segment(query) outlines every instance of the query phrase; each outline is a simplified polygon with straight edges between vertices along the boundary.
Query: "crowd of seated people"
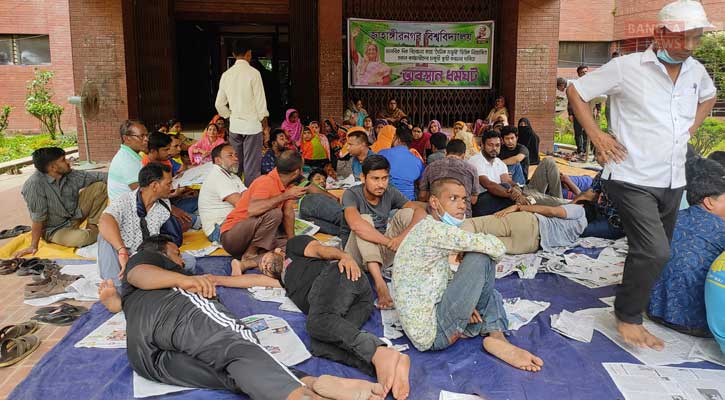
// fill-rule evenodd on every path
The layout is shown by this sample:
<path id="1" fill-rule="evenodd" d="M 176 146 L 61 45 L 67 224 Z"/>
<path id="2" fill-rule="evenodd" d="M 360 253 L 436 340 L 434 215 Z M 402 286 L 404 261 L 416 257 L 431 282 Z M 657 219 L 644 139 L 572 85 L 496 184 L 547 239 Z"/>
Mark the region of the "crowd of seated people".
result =
<path id="1" fill-rule="evenodd" d="M 60 148 L 38 149 L 32 156 L 37 170 L 22 190 L 33 221 L 31 246 L 15 255 L 33 255 L 41 240 L 76 248 L 98 241 L 98 264 L 104 281 L 99 289 L 103 303 L 113 312 L 126 311 L 128 318 L 151 318 L 157 307 L 142 307 L 154 297 L 142 293 L 181 287 L 198 298 L 190 304 L 175 294 L 158 298 L 183 310 L 209 301 L 222 315 L 229 312 L 213 296 L 215 287 L 281 286 L 306 316 L 313 354 L 355 367 L 377 378 L 379 386 L 354 385 L 380 396 L 391 391 L 395 398 L 407 398 L 410 359 L 361 329 L 375 308 L 397 308 L 405 332 L 419 351 L 443 350 L 463 338 L 482 336 L 482 349 L 514 367 L 534 372 L 544 367 L 543 359 L 506 341 L 507 319 L 494 284 L 494 262 L 505 254 L 520 254 L 573 245 L 579 237 L 621 238 L 625 235 L 615 205 L 608 198 L 601 176 L 564 176 L 552 158 L 539 158 L 538 137 L 525 117 L 512 127 L 502 97 L 486 119 L 471 125 L 458 120 L 448 134 L 437 120 L 415 125 L 392 98 L 374 121 L 360 98 L 352 101 L 341 120 L 307 121 L 292 107 L 279 127 L 268 131 L 261 149 L 261 174 L 245 186 L 239 153 L 229 139 L 225 118 L 217 115 L 205 126 L 198 142 L 189 139 L 176 119 L 160 125 L 151 134 L 141 121 L 126 120 L 120 127 L 120 146 L 107 173 L 73 171 Z M 688 164 L 687 209 L 680 211 L 670 253 L 652 256 L 670 259 L 652 292 L 648 314 L 652 320 L 687 334 L 717 338 L 725 350 L 725 327 L 722 316 L 725 294 L 725 173 L 720 153 L 709 159 L 694 157 Z M 255 357 L 259 367 L 293 389 L 316 382 L 270 363 L 251 341 L 230 352 L 225 376 L 215 376 L 216 386 L 202 380 L 198 385 L 255 392 L 260 383 L 239 381 L 242 353 Z M 230 276 L 194 276 L 194 261 L 178 256 L 184 231 L 201 228 L 208 241 L 219 243 L 233 258 Z M 321 232 L 341 237 L 340 248 L 326 247 L 310 236 L 295 236 L 295 216 L 319 225 Z M 173 178 L 203 164 L 213 164 L 200 188 L 173 188 Z M 174 315 L 177 324 L 201 324 L 223 346 L 230 346 L 231 335 L 221 334 L 199 315 Z M 156 375 L 142 360 L 149 355 L 137 351 L 131 359 L 134 368 L 157 380 L 172 383 L 193 381 Z M 328 181 L 352 175 L 357 184 L 341 192 L 328 190 Z M 141 338 L 157 329 L 142 323 L 129 337 Z M 191 340 L 165 352 L 183 353 L 199 345 Z M 319 378 L 314 389 L 324 392 L 332 377 Z M 450 254 L 457 254 L 458 271 L 450 276 Z M 220 373 L 198 364 L 201 373 Z M 257 267 L 262 275 L 244 273 Z M 376 299 L 365 275 L 370 275 Z"/>

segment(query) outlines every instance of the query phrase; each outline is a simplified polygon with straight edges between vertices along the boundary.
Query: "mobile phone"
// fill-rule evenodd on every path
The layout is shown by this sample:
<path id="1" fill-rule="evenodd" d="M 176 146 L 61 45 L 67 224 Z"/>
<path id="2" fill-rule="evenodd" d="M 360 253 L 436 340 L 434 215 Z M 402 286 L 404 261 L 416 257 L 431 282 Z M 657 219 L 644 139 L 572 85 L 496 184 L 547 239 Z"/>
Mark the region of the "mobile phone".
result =
<path id="1" fill-rule="evenodd" d="M 311 182 L 308 180 L 304 180 L 302 181 L 297 185 L 301 187 L 306 187 L 310 185 Z"/>

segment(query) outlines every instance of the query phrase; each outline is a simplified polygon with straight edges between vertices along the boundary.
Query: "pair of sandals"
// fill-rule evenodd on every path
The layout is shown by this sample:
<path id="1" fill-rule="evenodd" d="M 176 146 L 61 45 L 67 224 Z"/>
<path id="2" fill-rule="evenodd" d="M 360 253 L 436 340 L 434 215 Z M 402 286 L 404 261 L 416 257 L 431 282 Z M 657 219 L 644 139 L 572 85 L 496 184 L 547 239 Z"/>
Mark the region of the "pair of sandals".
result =
<path id="1" fill-rule="evenodd" d="M 23 360 L 37 349 L 42 341 L 34 334 L 39 328 L 39 324 L 34 321 L 28 321 L 20 324 L 6 326 L 0 329 L 0 368 L 13 365 Z"/>
<path id="2" fill-rule="evenodd" d="M 60 268 L 57 264 L 51 260 L 34 257 L 27 259 L 19 258 L 4 260 L 0 261 L 0 275 L 7 275 L 15 273 L 19 276 L 40 275 L 49 268 Z"/>
<path id="3" fill-rule="evenodd" d="M 23 225 L 18 225 L 13 228 L 9 229 L 0 230 L 0 239 L 5 239 L 14 237 L 31 231 L 31 227 Z"/>
<path id="4" fill-rule="evenodd" d="M 61 303 L 56 306 L 43 307 L 37 310 L 35 316 L 31 318 L 31 320 L 43 323 L 61 326 L 66 326 L 70 325 L 78 319 L 82 315 L 88 311 L 87 308 L 80 306 L 76 306 L 66 303 Z"/>

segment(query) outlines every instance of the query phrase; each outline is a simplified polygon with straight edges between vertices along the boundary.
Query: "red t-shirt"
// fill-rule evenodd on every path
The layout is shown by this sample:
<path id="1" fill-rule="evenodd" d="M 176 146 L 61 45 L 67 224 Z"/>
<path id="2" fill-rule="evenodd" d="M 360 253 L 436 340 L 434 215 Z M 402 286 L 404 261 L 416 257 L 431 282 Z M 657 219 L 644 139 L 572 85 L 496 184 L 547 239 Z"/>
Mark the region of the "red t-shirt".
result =
<path id="1" fill-rule="evenodd" d="M 168 166 L 171 170 L 172 168 L 172 164 L 170 160 L 166 160 L 163 162 L 155 161 L 153 162 Z M 148 160 L 148 155 L 144 155 L 141 161 L 142 165 L 145 166 L 149 164 L 150 162 L 149 158 Z"/>
<path id="2" fill-rule="evenodd" d="M 279 176 L 277 169 L 275 168 L 269 174 L 258 177 L 242 195 L 235 207 L 228 215 L 224 223 L 222 224 L 220 232 L 224 233 L 228 231 L 239 222 L 248 218 L 248 209 L 251 199 L 260 200 L 269 199 L 281 195 L 286 189 Z M 276 208 L 280 208 L 285 204 L 282 201 Z"/>

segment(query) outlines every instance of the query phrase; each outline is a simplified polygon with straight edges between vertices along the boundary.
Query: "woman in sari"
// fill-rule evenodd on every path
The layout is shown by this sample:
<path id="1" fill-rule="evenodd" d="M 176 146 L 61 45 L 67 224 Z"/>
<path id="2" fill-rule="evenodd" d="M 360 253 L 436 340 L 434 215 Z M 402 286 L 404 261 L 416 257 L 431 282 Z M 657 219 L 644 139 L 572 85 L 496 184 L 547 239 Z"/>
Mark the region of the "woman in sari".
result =
<path id="1" fill-rule="evenodd" d="M 373 120 L 370 116 L 366 116 L 363 122 L 362 127 L 366 134 L 368 138 L 369 143 L 374 143 L 376 139 L 377 135 L 376 134 L 376 130 L 373 124 Z"/>
<path id="2" fill-rule="evenodd" d="M 218 145 L 225 143 L 224 138 L 220 135 L 216 124 L 210 123 L 206 128 L 200 140 L 188 147 L 188 152 L 192 165 L 201 165 L 212 161 L 211 156 L 211 151 Z"/>
<path id="3" fill-rule="evenodd" d="M 365 118 L 369 117 L 368 116 L 368 112 L 363 108 L 362 100 L 358 98 L 353 101 L 349 102 L 349 108 L 345 112 L 343 118 L 344 122 L 352 126 L 363 126 Z"/>
<path id="4" fill-rule="evenodd" d="M 426 158 L 427 153 L 431 148 L 430 142 L 431 134 L 428 132 L 423 132 L 422 128 L 416 125 L 412 129 L 413 143 L 412 141 L 411 147 L 417 151 L 422 157 L 424 162 Z"/>
<path id="5" fill-rule="evenodd" d="M 496 98 L 495 107 L 491 110 L 486 119 L 487 123 L 490 125 L 494 124 L 498 119 L 500 115 L 504 115 L 508 119 L 509 115 L 505 105 L 506 105 L 505 99 L 502 95 Z"/>
<path id="6" fill-rule="evenodd" d="M 313 120 L 308 127 L 303 128 L 302 137 L 300 148 L 304 161 L 305 165 L 314 168 L 324 169 L 326 165 L 330 163 L 330 148 L 328 139 L 319 132 L 319 126 L 317 122 Z"/>
<path id="7" fill-rule="evenodd" d="M 364 56 L 356 52 L 355 41 L 360 32 L 360 28 L 358 27 L 353 29 L 350 39 L 350 54 L 353 65 L 353 84 L 361 86 L 387 86 L 391 80 L 391 68 L 384 63 L 380 61 L 380 58 L 378 46 L 371 41 L 365 45 Z"/>
<path id="8" fill-rule="evenodd" d="M 462 121 L 457 121 L 454 125 L 452 139 L 457 139 L 461 140 L 465 143 L 466 147 L 466 152 L 465 159 L 468 159 L 473 156 L 480 152 L 480 148 L 476 143 L 473 135 L 467 128 L 466 124 Z"/>
<path id="9" fill-rule="evenodd" d="M 485 122 L 481 119 L 477 119 L 474 126 L 473 131 L 474 136 L 477 137 L 483 136 L 487 126 Z"/>
<path id="10" fill-rule="evenodd" d="M 539 147 L 540 139 L 533 129 L 530 122 L 527 118 L 521 118 L 518 122 L 518 142 L 524 146 L 529 150 L 529 157 L 530 165 L 536 165 L 540 162 L 539 151 Z"/>
<path id="11" fill-rule="evenodd" d="M 399 121 L 408 116 L 399 108 L 398 108 L 396 99 L 392 98 L 388 101 L 387 107 L 384 111 L 380 111 L 377 116 L 380 119 L 384 119 L 390 124 L 397 124 Z"/>
<path id="12" fill-rule="evenodd" d="M 286 132 L 291 143 L 293 143 L 299 147 L 303 126 L 299 118 L 299 112 L 295 109 L 291 108 L 287 110 L 285 120 L 281 125 L 281 128 Z"/>
<path id="13" fill-rule="evenodd" d="M 218 132 L 218 136 L 222 138 L 226 141 L 228 140 L 228 129 L 227 131 L 225 124 L 225 120 L 218 114 L 214 116 L 215 117 L 211 120 L 210 124 L 215 124 L 217 127 Z"/>
<path id="14" fill-rule="evenodd" d="M 445 134 L 450 140 L 450 135 L 442 131 L 442 127 L 439 121 L 434 119 L 429 122 L 428 128 L 428 132 L 431 136 L 437 133 L 441 133 Z"/>

